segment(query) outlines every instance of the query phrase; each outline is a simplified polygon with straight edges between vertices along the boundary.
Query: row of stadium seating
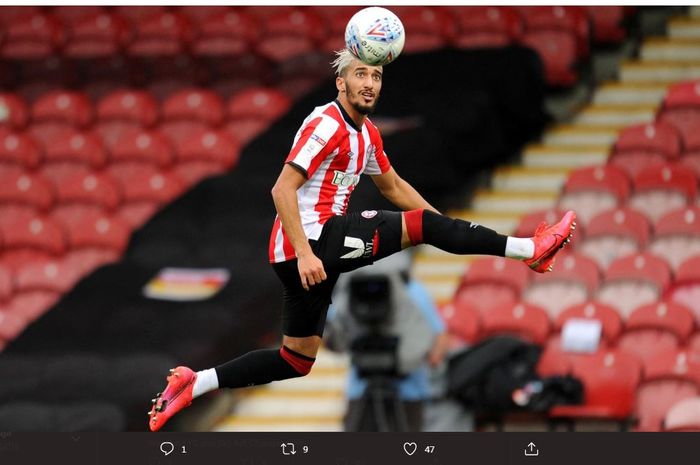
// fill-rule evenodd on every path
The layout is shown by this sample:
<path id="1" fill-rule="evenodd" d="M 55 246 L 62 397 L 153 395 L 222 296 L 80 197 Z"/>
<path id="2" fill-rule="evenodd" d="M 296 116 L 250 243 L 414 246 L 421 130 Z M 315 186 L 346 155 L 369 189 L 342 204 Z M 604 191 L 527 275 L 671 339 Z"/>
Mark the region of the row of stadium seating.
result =
<path id="1" fill-rule="evenodd" d="M 199 56 L 232 56 L 255 53 L 274 62 L 282 62 L 291 58 L 321 50 L 329 54 L 343 47 L 344 30 L 349 18 L 359 7 L 222 7 L 123 7 L 109 8 L 56 7 L 52 9 L 31 8 L 13 8 L 0 11 L 0 24 L 5 24 L 0 56 L 11 59 L 41 59 L 58 53 L 75 59 L 107 57 L 122 53 L 135 57 L 172 56 L 189 53 Z M 408 31 L 405 49 L 406 53 L 433 50 L 448 46 L 463 48 L 500 47 L 511 44 L 520 44 L 533 48 L 543 59 L 549 84 L 563 86 L 574 84 L 578 78 L 574 65 L 589 58 L 590 43 L 618 43 L 627 36 L 623 24 L 627 10 L 622 7 L 422 7 L 393 7 Z"/>

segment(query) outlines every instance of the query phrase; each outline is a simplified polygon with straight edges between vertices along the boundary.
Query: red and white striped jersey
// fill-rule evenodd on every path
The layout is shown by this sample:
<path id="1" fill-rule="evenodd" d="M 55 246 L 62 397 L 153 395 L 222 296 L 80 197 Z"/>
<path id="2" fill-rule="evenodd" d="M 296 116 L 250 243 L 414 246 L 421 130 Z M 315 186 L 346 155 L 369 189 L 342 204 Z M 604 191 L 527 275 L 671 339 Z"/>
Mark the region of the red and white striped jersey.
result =
<path id="1" fill-rule="evenodd" d="M 315 240 L 319 238 L 324 223 L 333 216 L 345 214 L 350 196 L 360 179 L 361 174 L 377 175 L 386 173 L 391 167 L 387 156 L 383 149 L 383 143 L 378 129 L 366 118 L 361 129 L 357 128 L 338 102 L 334 101 L 323 106 L 318 107 L 305 119 L 294 140 L 292 148 L 285 162 L 296 168 L 305 174 L 307 180 L 297 192 L 297 196 L 302 225 L 307 238 Z M 278 215 L 272 229 L 269 246 L 269 258 L 271 263 L 277 263 L 296 258 L 295 252 L 284 231 Z"/>

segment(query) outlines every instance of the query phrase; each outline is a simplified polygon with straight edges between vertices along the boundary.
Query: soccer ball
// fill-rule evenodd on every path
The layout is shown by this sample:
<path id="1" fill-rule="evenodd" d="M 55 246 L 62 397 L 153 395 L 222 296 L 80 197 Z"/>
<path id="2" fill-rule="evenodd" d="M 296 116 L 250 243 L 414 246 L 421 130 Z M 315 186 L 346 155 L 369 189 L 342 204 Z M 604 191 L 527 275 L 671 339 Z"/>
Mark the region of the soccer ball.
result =
<path id="1" fill-rule="evenodd" d="M 398 17 L 387 9 L 379 7 L 369 7 L 359 11 L 351 18 L 346 27 L 345 34 L 345 40 L 346 46 L 359 60 L 368 65 L 375 66 L 387 65 L 396 59 L 402 51 L 405 40 L 405 34 L 403 25 Z"/>

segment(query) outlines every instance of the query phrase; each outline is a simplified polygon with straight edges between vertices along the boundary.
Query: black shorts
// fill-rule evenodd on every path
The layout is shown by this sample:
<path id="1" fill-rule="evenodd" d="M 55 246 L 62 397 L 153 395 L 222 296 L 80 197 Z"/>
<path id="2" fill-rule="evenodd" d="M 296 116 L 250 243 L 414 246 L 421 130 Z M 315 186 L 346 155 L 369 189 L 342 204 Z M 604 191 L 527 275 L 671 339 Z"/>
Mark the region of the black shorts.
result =
<path id="1" fill-rule="evenodd" d="M 382 210 L 358 212 L 331 218 L 324 224 L 321 235 L 317 241 L 309 240 L 314 253 L 323 263 L 327 278 L 323 283 L 312 285 L 308 292 L 302 288 L 296 259 L 273 264 L 273 268 L 283 285 L 283 297 L 282 326 L 283 334 L 292 337 L 322 336 L 332 292 L 340 273 L 349 271 L 371 264 L 375 261 L 388 256 L 401 250 L 401 238 L 402 224 L 400 212 Z"/>

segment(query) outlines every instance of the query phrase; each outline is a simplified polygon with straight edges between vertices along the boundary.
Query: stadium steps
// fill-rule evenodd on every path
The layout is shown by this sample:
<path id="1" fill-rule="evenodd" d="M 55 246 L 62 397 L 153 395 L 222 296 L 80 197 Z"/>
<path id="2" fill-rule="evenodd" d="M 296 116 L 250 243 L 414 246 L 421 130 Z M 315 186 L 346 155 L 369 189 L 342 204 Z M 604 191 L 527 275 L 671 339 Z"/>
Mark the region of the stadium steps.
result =
<path id="1" fill-rule="evenodd" d="M 608 155 L 609 145 L 573 146 L 569 146 L 543 145 L 537 144 L 526 147 L 522 155 L 522 163 L 524 167 L 531 168 L 562 168 L 573 169 L 581 166 L 593 164 L 598 164 L 605 161 Z"/>
<path id="2" fill-rule="evenodd" d="M 652 38 L 645 40 L 641 48 L 640 55 L 642 61 L 652 61 L 663 62 L 667 61 L 674 62 L 696 62 L 700 61 L 700 36 L 693 38 Z M 700 21 L 698 21 L 697 26 L 700 30 Z"/>
<path id="3" fill-rule="evenodd" d="M 700 39 L 700 8 L 696 6 L 691 8 L 689 17 L 680 17 L 671 19 L 668 23 L 668 28 L 667 28 L 669 37 L 675 39 Z"/>
<path id="4" fill-rule="evenodd" d="M 584 146 L 588 145 L 595 146 L 609 146 L 616 140 L 619 130 L 617 127 L 610 127 L 590 126 L 579 124 L 557 124 L 548 130 L 542 137 L 542 145 L 549 146 L 561 146 L 565 147 L 572 146 Z"/>
<path id="5" fill-rule="evenodd" d="M 668 86 L 664 84 L 654 83 L 632 83 L 606 82 L 599 87 L 595 92 L 592 99 L 594 104 L 621 105 L 645 104 L 658 106 L 661 103 L 667 90 Z"/>
<path id="6" fill-rule="evenodd" d="M 302 378 L 296 378 L 243 390 L 234 390 L 231 394 L 236 401 L 229 415 L 222 419 L 212 430 L 221 432 L 234 431 L 342 431 L 342 417 L 345 410 L 345 388 L 349 362 L 348 355 L 338 355 L 322 347 L 310 374 Z"/>
<path id="7" fill-rule="evenodd" d="M 656 112 L 657 104 L 651 104 L 620 105 L 598 104 L 594 104 L 585 108 L 575 116 L 574 123 L 596 126 L 624 126 L 641 123 L 645 123 L 653 120 Z"/>
<path id="8" fill-rule="evenodd" d="M 620 73 L 621 82 L 654 83 L 658 83 L 669 84 L 680 81 L 700 78 L 700 62 L 658 61 L 627 61 L 621 66 Z"/>
<path id="9" fill-rule="evenodd" d="M 516 192 L 527 193 L 531 192 L 554 193 L 558 193 L 564 182 L 570 170 L 565 168 L 529 168 L 518 166 L 505 166 L 497 169 L 492 178 L 492 189 L 504 192 Z"/>

